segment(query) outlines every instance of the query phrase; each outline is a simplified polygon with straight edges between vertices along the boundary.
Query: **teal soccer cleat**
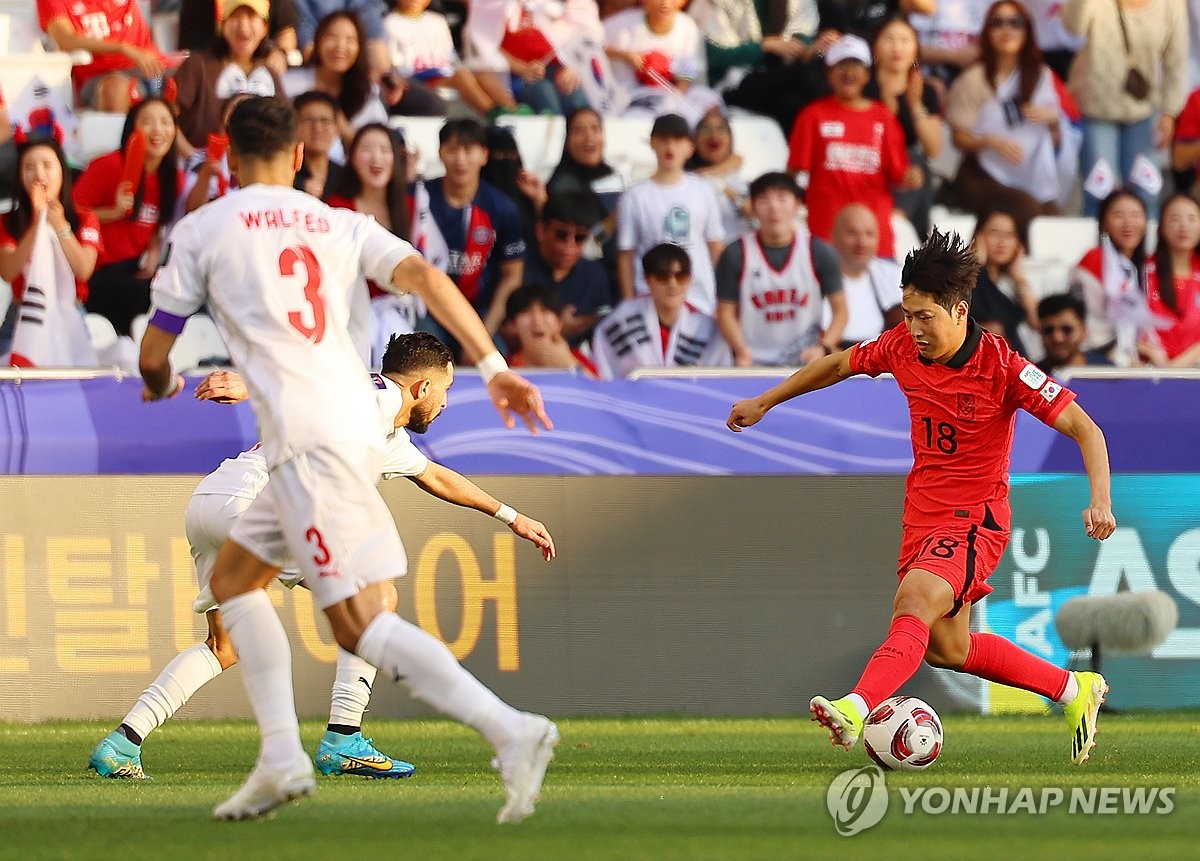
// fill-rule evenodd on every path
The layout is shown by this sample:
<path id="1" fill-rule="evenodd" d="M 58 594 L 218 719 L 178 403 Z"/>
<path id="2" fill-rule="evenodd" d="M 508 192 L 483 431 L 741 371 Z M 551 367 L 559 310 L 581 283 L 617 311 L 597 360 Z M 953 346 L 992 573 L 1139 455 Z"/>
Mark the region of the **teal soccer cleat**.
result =
<path id="1" fill-rule="evenodd" d="M 121 779 L 148 779 L 143 771 L 140 760 L 140 747 L 119 733 L 113 732 L 100 741 L 93 749 L 89 758 L 88 769 L 96 771 L 101 777 Z"/>
<path id="2" fill-rule="evenodd" d="M 364 738 L 360 731 L 348 736 L 327 731 L 318 746 L 316 764 L 319 771 L 326 775 L 352 775 L 375 779 L 388 778 L 408 778 L 416 771 L 411 763 L 393 759 L 383 754 L 372 745 L 372 739 Z"/>

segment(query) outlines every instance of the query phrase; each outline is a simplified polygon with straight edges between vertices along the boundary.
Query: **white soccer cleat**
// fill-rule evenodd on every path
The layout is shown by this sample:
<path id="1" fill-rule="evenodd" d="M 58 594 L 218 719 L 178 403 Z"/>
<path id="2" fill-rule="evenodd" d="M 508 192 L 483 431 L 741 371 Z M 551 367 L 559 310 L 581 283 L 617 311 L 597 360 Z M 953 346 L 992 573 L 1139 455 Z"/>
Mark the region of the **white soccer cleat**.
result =
<path id="1" fill-rule="evenodd" d="M 292 800 L 313 794 L 315 787 L 313 765 L 307 754 L 303 754 L 285 769 L 272 768 L 258 763 L 239 790 L 213 810 L 214 819 L 231 821 L 258 818 Z"/>
<path id="2" fill-rule="evenodd" d="M 548 719 L 539 715 L 527 715 L 527 727 L 525 733 L 499 751 L 492 764 L 501 774 L 507 796 L 507 802 L 497 815 L 497 824 L 518 823 L 533 814 L 547 767 L 554 754 L 554 749 L 560 739 L 556 725 Z"/>

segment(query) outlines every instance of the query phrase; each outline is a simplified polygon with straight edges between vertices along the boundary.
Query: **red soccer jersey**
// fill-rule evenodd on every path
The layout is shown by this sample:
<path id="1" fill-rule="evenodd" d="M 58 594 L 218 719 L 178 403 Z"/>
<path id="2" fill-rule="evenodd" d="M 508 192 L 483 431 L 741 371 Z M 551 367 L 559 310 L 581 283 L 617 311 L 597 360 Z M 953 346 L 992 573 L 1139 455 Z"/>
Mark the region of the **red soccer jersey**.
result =
<path id="1" fill-rule="evenodd" d="M 97 266 L 101 267 L 138 257 L 145 251 L 158 227 L 160 193 L 157 171 L 143 175 L 142 202 L 138 210 L 121 219 L 101 224 L 100 228 L 103 244 Z M 90 163 L 74 186 L 73 195 L 76 206 L 80 208 L 99 209 L 113 206 L 122 177 L 124 160 L 121 151 L 98 157 Z M 177 188 L 183 189 L 184 177 L 180 170 L 177 180 Z"/>
<path id="2" fill-rule="evenodd" d="M 1164 325 L 1155 332 L 1169 358 L 1175 358 L 1200 341 L 1200 264 L 1200 260 L 1193 258 L 1193 273 L 1173 279 L 1176 297 L 1177 312 L 1167 305 L 1161 294 L 1156 264 L 1152 259 L 1146 264 L 1147 296 L 1150 311 L 1157 316 Z"/>
<path id="3" fill-rule="evenodd" d="M 974 523 L 984 522 L 986 506 L 1001 529 L 1009 530 L 1008 471 L 1017 409 L 1024 409 L 1049 426 L 1076 396 L 1011 349 L 1003 338 L 983 331 L 972 319 L 963 347 L 944 365 L 923 360 L 903 323 L 853 348 L 850 361 L 853 372 L 873 376 L 890 371 L 909 401 L 914 465 L 907 479 L 904 518 L 905 526 L 933 526 L 964 519 Z"/>
<path id="4" fill-rule="evenodd" d="M 74 31 L 79 35 L 100 41 L 127 44 L 145 51 L 160 54 L 153 41 L 151 31 L 136 0 L 37 0 L 39 23 L 44 32 L 54 19 L 66 18 Z M 72 74 L 77 89 L 94 76 L 134 67 L 133 61 L 121 53 L 95 53 L 91 64 L 74 67 Z"/>
<path id="5" fill-rule="evenodd" d="M 809 172 L 809 183 L 806 194 L 809 231 L 821 240 L 830 241 L 835 217 L 842 208 L 851 203 L 860 203 L 873 210 L 879 226 L 879 256 L 892 258 L 895 253 L 891 218 L 894 202 L 890 187 L 900 182 L 909 165 L 903 132 L 894 114 L 881 103 L 873 102 L 864 110 L 850 109 L 831 96 L 809 104 L 797 117 L 790 137 L 788 170 Z"/>

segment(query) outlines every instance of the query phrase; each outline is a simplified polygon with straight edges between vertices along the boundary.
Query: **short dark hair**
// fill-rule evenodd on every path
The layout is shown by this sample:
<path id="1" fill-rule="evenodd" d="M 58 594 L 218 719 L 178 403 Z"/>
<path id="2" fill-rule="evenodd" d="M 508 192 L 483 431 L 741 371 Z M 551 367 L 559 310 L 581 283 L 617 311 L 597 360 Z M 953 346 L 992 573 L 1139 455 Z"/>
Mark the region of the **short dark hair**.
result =
<path id="1" fill-rule="evenodd" d="M 506 319 L 511 319 L 527 310 L 536 303 L 541 305 L 557 314 L 561 314 L 564 303 L 556 290 L 548 285 L 538 282 L 531 282 L 522 285 L 509 296 L 505 307 Z"/>
<path id="2" fill-rule="evenodd" d="M 405 375 L 435 370 L 443 370 L 447 364 L 453 363 L 453 355 L 446 345 L 432 334 L 425 332 L 416 332 L 407 334 L 391 335 L 381 363 L 381 373 Z"/>
<path id="3" fill-rule="evenodd" d="M 334 97 L 322 91 L 310 90 L 296 96 L 293 100 L 293 107 L 297 114 L 303 109 L 314 104 L 319 104 L 327 107 L 337 116 L 339 109 L 338 103 Z"/>
<path id="4" fill-rule="evenodd" d="M 1068 311 L 1074 312 L 1082 323 L 1086 323 L 1087 317 L 1086 305 L 1082 299 L 1070 293 L 1065 292 L 1049 295 L 1040 300 L 1037 306 L 1037 313 L 1039 320 Z"/>
<path id="5" fill-rule="evenodd" d="M 779 171 L 771 171 L 763 174 L 752 181 L 749 186 L 749 195 L 752 200 L 771 190 L 779 190 L 791 192 L 799 200 L 803 200 L 803 193 L 797 183 L 789 174 Z"/>
<path id="6" fill-rule="evenodd" d="M 908 254 L 903 267 L 901 283 L 904 289 L 912 289 L 931 296 L 935 302 L 949 312 L 960 302 L 969 302 L 976 283 L 980 266 L 971 244 L 954 232 L 943 232 L 934 227 L 927 241 Z"/>
<path id="7" fill-rule="evenodd" d="M 439 130 L 439 147 L 451 142 L 457 142 L 463 145 L 476 145 L 487 148 L 487 129 L 476 120 L 470 118 L 448 119 Z"/>
<path id="8" fill-rule="evenodd" d="M 253 97 L 243 101 L 231 112 L 227 125 L 231 148 L 242 158 L 268 160 L 294 147 L 297 141 L 297 124 L 296 113 L 291 104 L 282 99 L 274 97 Z"/>
<path id="9" fill-rule="evenodd" d="M 680 246 L 668 243 L 663 243 L 653 247 L 643 255 L 642 260 L 643 273 L 647 277 L 666 278 L 671 272 L 674 264 L 678 264 L 682 273 L 687 276 L 691 276 L 692 272 L 691 260 L 687 250 Z"/>
<path id="10" fill-rule="evenodd" d="M 604 214 L 595 195 L 589 192 L 577 191 L 566 191 L 552 194 L 547 200 L 542 210 L 539 220 L 543 223 L 554 221 L 580 226 L 589 229 L 604 219 Z"/>

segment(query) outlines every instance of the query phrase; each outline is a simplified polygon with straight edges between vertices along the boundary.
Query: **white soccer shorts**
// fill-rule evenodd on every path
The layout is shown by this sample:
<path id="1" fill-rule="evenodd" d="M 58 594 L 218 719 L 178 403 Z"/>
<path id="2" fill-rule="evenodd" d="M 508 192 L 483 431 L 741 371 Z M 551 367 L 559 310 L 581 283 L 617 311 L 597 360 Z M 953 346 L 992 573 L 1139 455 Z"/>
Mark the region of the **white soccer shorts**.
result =
<path id="1" fill-rule="evenodd" d="M 249 498 L 224 496 L 219 494 L 202 494 L 191 497 L 185 512 L 185 533 L 189 543 L 198 581 L 199 592 L 192 606 L 193 612 L 202 615 L 218 607 L 210 587 L 213 570 L 220 547 L 228 537 L 233 526 L 253 501 Z M 289 589 L 302 582 L 302 576 L 297 569 L 282 571 L 277 580 Z"/>
<path id="2" fill-rule="evenodd" d="M 269 565 L 298 569 L 322 610 L 356 595 L 365 585 L 402 576 L 407 572 L 406 555 L 394 521 L 376 486 L 384 458 L 379 450 L 344 446 L 339 449 L 320 448 L 300 453 L 271 469 L 269 483 L 236 522 L 229 538 Z"/>

